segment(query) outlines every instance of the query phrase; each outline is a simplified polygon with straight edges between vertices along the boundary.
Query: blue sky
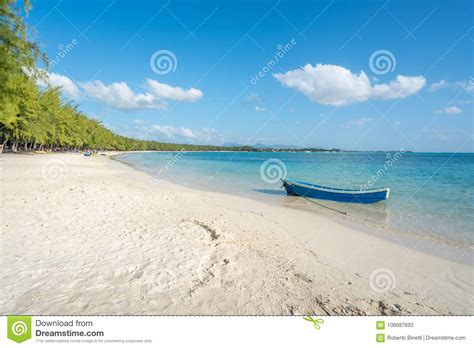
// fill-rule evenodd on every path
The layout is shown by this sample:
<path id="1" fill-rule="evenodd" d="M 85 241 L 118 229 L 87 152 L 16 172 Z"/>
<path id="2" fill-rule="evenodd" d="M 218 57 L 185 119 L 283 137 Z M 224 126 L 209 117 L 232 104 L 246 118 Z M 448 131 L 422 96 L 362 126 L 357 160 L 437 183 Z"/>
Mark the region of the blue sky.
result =
<path id="1" fill-rule="evenodd" d="M 302 146 L 332 147 L 357 150 L 472 151 L 474 75 L 473 68 L 473 6 L 471 1 L 306 1 L 228 1 L 224 2 L 172 1 L 33 1 L 32 9 L 26 19 L 31 28 L 31 35 L 39 42 L 51 61 L 49 83 L 63 87 L 63 95 L 74 100 L 87 115 L 101 120 L 117 133 L 147 139 L 175 142 L 221 144 L 228 142 L 243 144 L 284 144 Z"/>

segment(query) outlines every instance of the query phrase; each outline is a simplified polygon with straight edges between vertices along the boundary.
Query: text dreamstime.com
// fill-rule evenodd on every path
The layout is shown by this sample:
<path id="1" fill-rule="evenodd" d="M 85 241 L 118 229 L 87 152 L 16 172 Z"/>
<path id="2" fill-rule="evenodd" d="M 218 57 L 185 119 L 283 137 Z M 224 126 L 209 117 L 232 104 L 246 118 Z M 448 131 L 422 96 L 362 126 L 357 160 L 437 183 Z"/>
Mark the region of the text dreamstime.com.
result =
<path id="1" fill-rule="evenodd" d="M 82 330 L 82 328 L 88 328 L 93 327 L 93 321 L 71 320 L 67 321 L 63 320 L 55 320 L 51 321 L 47 320 L 40 320 L 38 319 L 35 321 L 36 327 L 35 333 L 36 337 L 104 337 L 104 332 L 99 330 L 91 331 L 93 330 L 87 331 Z M 55 329 L 48 329 L 53 328 Z"/>

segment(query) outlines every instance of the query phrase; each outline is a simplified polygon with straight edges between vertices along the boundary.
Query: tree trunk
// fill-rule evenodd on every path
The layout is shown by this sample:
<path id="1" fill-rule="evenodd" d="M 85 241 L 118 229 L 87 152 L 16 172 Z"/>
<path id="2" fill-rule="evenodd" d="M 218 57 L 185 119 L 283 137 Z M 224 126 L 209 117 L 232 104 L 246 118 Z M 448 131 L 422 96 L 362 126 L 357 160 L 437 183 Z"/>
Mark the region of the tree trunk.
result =
<path id="1" fill-rule="evenodd" d="M 4 153 L 3 152 L 6 146 L 7 140 L 5 140 L 1 145 L 0 149 L 0 153 Z"/>

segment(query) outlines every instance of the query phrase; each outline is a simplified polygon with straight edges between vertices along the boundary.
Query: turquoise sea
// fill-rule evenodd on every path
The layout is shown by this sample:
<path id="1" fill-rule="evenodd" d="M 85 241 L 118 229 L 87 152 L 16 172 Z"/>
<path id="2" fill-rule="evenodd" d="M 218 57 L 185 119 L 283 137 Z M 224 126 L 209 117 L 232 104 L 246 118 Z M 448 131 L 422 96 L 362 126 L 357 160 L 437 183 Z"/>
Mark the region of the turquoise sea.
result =
<path id="1" fill-rule="evenodd" d="M 313 152 L 309 153 L 293 152 L 150 152 L 119 155 L 117 159 L 161 179 L 202 190 L 222 192 L 252 198 L 270 203 L 311 210 L 312 203 L 300 198 L 288 197 L 277 180 L 280 176 L 341 188 L 365 189 L 388 186 L 391 190 L 388 201 L 369 205 L 316 201 L 325 206 L 345 212 L 348 218 L 362 221 L 404 234 L 410 234 L 468 246 L 472 246 L 474 229 L 474 202 L 473 197 L 474 175 L 474 154 L 387 152 Z M 321 206 L 314 205 L 319 211 Z"/>

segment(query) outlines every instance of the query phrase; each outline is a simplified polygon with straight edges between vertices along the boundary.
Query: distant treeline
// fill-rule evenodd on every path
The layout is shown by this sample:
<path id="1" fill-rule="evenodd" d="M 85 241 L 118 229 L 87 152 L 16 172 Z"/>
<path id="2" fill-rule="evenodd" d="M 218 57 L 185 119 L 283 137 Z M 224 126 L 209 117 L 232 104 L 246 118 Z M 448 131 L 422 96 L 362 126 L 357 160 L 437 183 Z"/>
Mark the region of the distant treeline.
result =
<path id="1" fill-rule="evenodd" d="M 321 149 L 265 149 L 248 146 L 238 146 L 228 147 L 166 143 L 134 139 L 118 135 L 102 125 L 100 121 L 88 118 L 71 101 L 62 99 L 60 88 L 38 87 L 37 80 L 45 73 L 36 67 L 39 60 L 43 61 L 47 67 L 47 59 L 41 51 L 36 43 L 28 41 L 26 34 L 27 30 L 20 9 L 15 7 L 15 0 L 0 0 L 0 143 L 3 149 L 9 148 L 12 152 L 38 150 L 81 150 L 86 149 L 131 151 L 135 150 L 190 151 L 306 151 L 328 151 Z M 30 6 L 29 1 L 25 0 L 23 6 L 27 13 Z"/>

